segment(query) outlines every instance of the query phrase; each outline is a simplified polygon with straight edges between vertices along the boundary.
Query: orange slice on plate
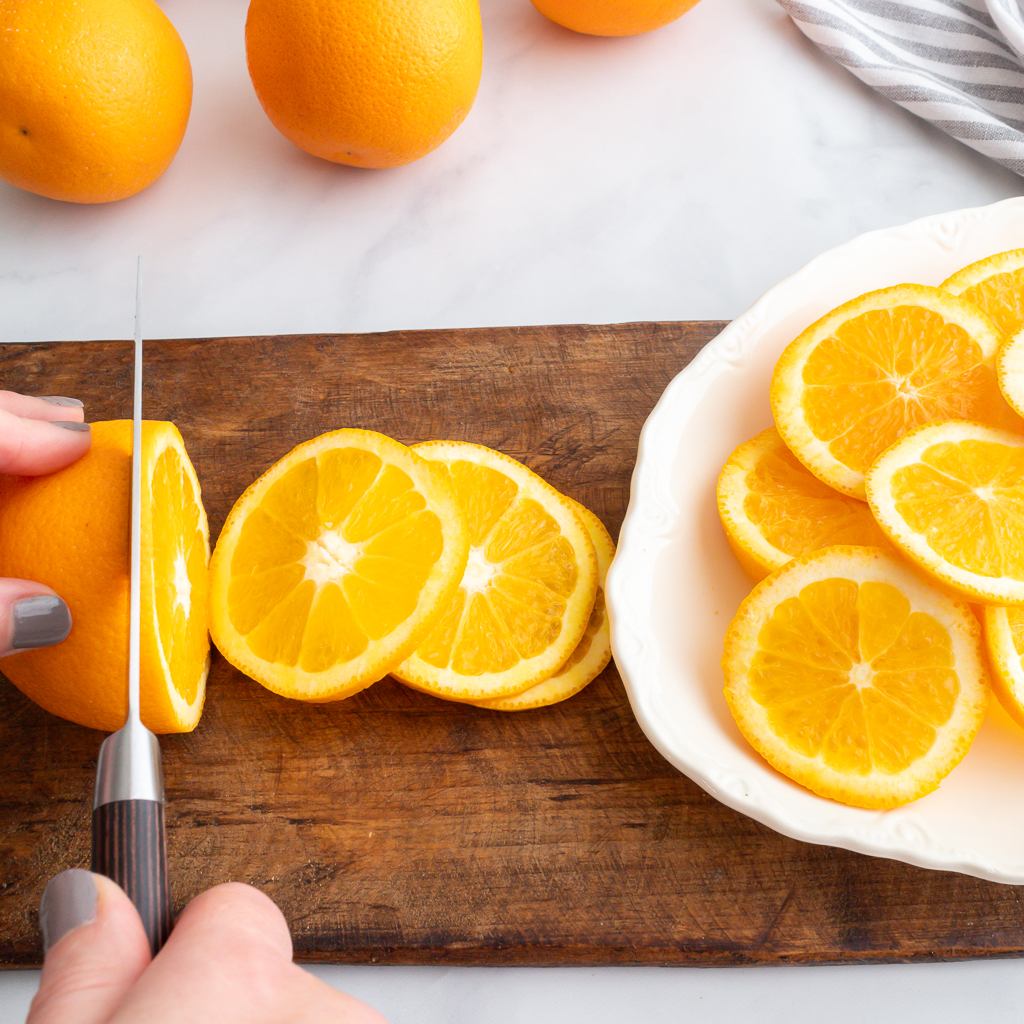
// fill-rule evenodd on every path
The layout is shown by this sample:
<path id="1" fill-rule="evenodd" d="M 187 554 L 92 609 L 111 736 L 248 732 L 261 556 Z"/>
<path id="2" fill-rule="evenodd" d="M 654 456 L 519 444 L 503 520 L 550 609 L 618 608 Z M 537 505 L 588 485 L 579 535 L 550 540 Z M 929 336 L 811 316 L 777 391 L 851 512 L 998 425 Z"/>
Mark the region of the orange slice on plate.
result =
<path id="1" fill-rule="evenodd" d="M 742 567 L 756 582 L 793 558 L 833 544 L 889 546 L 866 503 L 835 491 L 808 471 L 785 445 L 776 429 L 771 427 L 737 448 L 729 457 L 719 477 L 717 496 L 719 513 L 731 547 Z"/>
<path id="2" fill-rule="evenodd" d="M 1015 249 L 995 254 L 964 267 L 941 283 L 940 288 L 971 301 L 989 316 L 1005 336 L 1016 335 L 1024 325 L 1024 249 Z"/>
<path id="3" fill-rule="evenodd" d="M 904 563 L 875 548 L 837 546 L 795 559 L 762 581 L 742 603 L 727 632 L 723 661 L 726 700 L 743 736 L 778 771 L 821 796 L 855 806 L 885 808 L 899 806 L 933 791 L 966 754 L 983 719 L 988 689 L 979 622 L 969 606 L 944 594 Z"/>
<path id="4" fill-rule="evenodd" d="M 468 533 L 447 476 L 405 446 L 383 434 L 344 428 L 302 443 L 276 463 L 243 493 L 228 515 L 211 560 L 211 633 L 218 648 L 234 666 L 279 695 L 315 702 L 343 699 L 377 681 L 415 648 L 449 600 L 464 571 L 468 550 Z"/>
<path id="5" fill-rule="evenodd" d="M 1024 436 L 971 422 L 950 421 L 922 426 L 886 450 L 868 472 L 867 495 L 875 517 L 892 542 L 929 575 L 973 601 L 1002 604 L 1024 603 Z"/>
<path id="6" fill-rule="evenodd" d="M 516 460 L 483 446 L 465 442 L 435 441 L 417 445 L 414 450 L 449 475 L 468 527 L 470 542 L 469 556 L 461 582 L 428 636 L 392 674 L 404 683 L 443 698 L 473 703 L 521 694 L 558 671 L 579 644 L 590 620 L 598 585 L 598 566 L 594 545 L 572 501 Z"/>
<path id="7" fill-rule="evenodd" d="M 992 687 L 1004 709 L 1024 729 L 1024 606 L 990 606 L 981 609 L 986 645 L 988 650 L 992 672 Z"/>
<path id="8" fill-rule="evenodd" d="M 785 349 L 776 366 L 769 394 L 776 425 L 786 444 L 814 475 L 840 492 L 864 499 L 864 475 L 877 456 L 905 433 L 926 422 L 955 418 L 1005 425 L 1014 417 L 999 392 L 995 369 L 995 357 L 1004 336 L 977 306 L 944 290 L 915 284 L 904 284 L 865 294 L 836 308 L 808 328 Z"/>

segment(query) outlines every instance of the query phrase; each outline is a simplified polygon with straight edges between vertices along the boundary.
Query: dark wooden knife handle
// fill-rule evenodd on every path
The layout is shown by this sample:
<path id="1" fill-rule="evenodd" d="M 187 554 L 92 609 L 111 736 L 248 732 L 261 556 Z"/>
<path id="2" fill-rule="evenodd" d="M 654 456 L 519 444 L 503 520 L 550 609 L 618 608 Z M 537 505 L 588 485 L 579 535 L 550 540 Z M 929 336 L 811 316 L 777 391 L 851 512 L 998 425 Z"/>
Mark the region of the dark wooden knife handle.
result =
<path id="1" fill-rule="evenodd" d="M 147 934 L 153 954 L 159 951 L 171 930 L 172 920 L 168 878 L 164 812 L 164 803 L 151 800 L 125 800 L 102 804 L 94 809 L 92 823 L 92 870 L 110 878 L 123 888 L 138 910 Z"/>

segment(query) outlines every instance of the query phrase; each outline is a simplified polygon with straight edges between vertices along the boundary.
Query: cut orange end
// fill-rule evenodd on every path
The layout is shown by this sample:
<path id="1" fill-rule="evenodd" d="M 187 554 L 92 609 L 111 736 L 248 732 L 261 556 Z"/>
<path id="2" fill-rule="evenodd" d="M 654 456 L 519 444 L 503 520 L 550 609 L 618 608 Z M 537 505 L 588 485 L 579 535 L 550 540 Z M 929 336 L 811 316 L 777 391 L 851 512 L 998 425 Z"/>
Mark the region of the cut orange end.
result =
<path id="1" fill-rule="evenodd" d="M 868 497 L 874 516 L 894 544 L 931 576 L 974 601 L 1003 604 L 1024 603 L 1024 436 L 969 422 L 949 421 L 924 426 L 902 438 L 879 458 L 868 474 Z"/>
<path id="2" fill-rule="evenodd" d="M 741 605 L 727 632 L 723 661 L 726 699 L 743 736 L 780 772 L 819 795 L 857 806 L 888 809 L 933 791 L 966 754 L 983 718 L 988 693 L 979 622 L 968 605 L 946 596 L 903 563 L 875 548 L 834 546 L 794 560 L 761 582 Z"/>
<path id="3" fill-rule="evenodd" d="M 65 719 L 108 732 L 125 724 L 128 659 L 129 537 L 132 421 L 93 422 L 91 449 L 81 460 L 56 473 L 36 478 L 0 477 L 0 575 L 31 579 L 52 587 L 68 603 L 73 622 L 71 633 L 61 644 L 13 655 L 0 663 L 3 673 L 36 703 Z M 208 529 L 199 483 L 177 428 L 172 423 L 143 421 L 143 445 L 140 688 L 142 721 L 155 733 L 192 731 L 202 712 L 209 661 L 207 602 Z"/>
<path id="4" fill-rule="evenodd" d="M 864 475 L 877 456 L 902 435 L 924 423 L 957 417 L 1006 426 L 1015 420 L 999 391 L 994 360 L 1004 337 L 992 321 L 973 304 L 942 289 L 907 283 L 866 294 L 840 306 L 809 327 L 785 349 L 774 370 L 770 396 L 775 423 L 785 442 L 804 465 L 820 479 L 841 492 L 864 499 Z"/>
<path id="5" fill-rule="evenodd" d="M 719 513 L 731 547 L 747 574 L 758 581 L 793 558 L 830 545 L 847 544 L 888 547 L 887 539 L 874 520 L 867 503 L 836 491 L 809 472 L 786 446 L 775 428 L 769 428 L 736 449 L 729 457 L 719 477 L 717 496 Z"/>
<path id="6" fill-rule="evenodd" d="M 446 475 L 397 441 L 370 431 L 345 428 L 298 445 L 245 491 L 228 515 L 211 562 L 211 630 L 215 644 L 233 665 L 277 694 L 308 701 L 344 699 L 381 678 L 412 651 L 448 601 L 465 568 L 468 546 L 467 529 Z"/>
<path id="7" fill-rule="evenodd" d="M 614 541 L 602 522 L 593 512 L 578 503 L 574 503 L 575 510 L 586 527 L 595 548 L 598 565 L 598 586 L 595 601 L 584 635 L 568 659 L 553 675 L 518 694 L 490 701 L 475 702 L 481 707 L 504 711 L 521 711 L 552 705 L 579 693 L 602 672 L 611 659 L 610 625 L 605 602 L 605 580 L 616 550 Z"/>
<path id="8" fill-rule="evenodd" d="M 501 453 L 471 443 L 435 441 L 417 445 L 414 449 L 449 473 L 470 534 L 469 558 L 460 585 L 429 636 L 392 674 L 410 686 L 454 701 L 477 702 L 519 694 L 558 671 L 582 639 L 595 601 L 599 576 L 594 546 L 571 501 L 523 465 Z"/>

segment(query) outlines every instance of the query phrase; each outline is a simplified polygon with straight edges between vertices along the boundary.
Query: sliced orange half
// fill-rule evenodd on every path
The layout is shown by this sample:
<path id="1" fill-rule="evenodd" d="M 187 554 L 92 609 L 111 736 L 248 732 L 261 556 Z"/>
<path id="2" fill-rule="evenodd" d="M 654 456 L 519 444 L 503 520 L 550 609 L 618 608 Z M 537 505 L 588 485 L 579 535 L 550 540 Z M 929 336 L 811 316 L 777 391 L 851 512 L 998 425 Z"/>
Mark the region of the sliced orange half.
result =
<path id="1" fill-rule="evenodd" d="M 969 606 L 944 594 L 901 561 L 875 548 L 838 546 L 795 559 L 760 583 L 741 605 L 727 632 L 723 661 L 726 699 L 742 734 L 775 769 L 818 794 L 850 805 L 889 809 L 933 791 L 968 751 L 983 718 L 988 689 L 979 622 Z"/>
<path id="2" fill-rule="evenodd" d="M 470 534 L 469 556 L 461 582 L 434 627 L 415 652 L 391 673 L 408 685 L 445 698 L 471 703 L 511 696 L 535 686 L 562 666 L 583 638 L 595 600 L 598 582 L 598 565 L 593 543 L 575 508 L 575 503 L 516 460 L 483 446 L 464 442 L 431 441 L 414 448 L 449 474 Z"/>
<path id="3" fill-rule="evenodd" d="M 1006 426 L 1014 418 L 998 390 L 994 361 L 1004 335 L 977 306 L 944 290 L 915 284 L 904 284 L 865 294 L 837 308 L 808 328 L 785 349 L 776 366 L 769 394 L 776 425 L 786 444 L 813 474 L 840 492 L 864 499 L 864 476 L 874 459 L 898 438 L 923 423 L 953 418 L 970 419 Z"/>
<path id="4" fill-rule="evenodd" d="M 591 511 L 578 503 L 574 503 L 575 510 L 583 522 L 594 545 L 598 564 L 598 586 L 595 601 L 584 635 L 566 662 L 551 676 L 519 694 L 490 701 L 476 702 L 478 706 L 500 711 L 520 711 L 552 705 L 578 693 L 597 677 L 611 660 L 610 625 L 605 602 L 605 580 L 616 550 L 614 541 L 601 520 Z"/>
<path id="5" fill-rule="evenodd" d="M 72 616 L 71 634 L 59 644 L 13 655 L 0 661 L 0 669 L 17 687 L 46 710 L 85 726 L 109 732 L 125 724 L 128 663 L 129 554 L 132 435 L 131 420 L 92 423 L 92 446 L 84 457 L 59 472 L 32 478 L 0 476 L 0 575 L 39 581 L 54 589 L 66 601 Z M 142 462 L 140 630 L 140 693 L 142 722 L 156 734 L 194 730 L 202 714 L 209 663 L 209 639 L 207 630 L 208 528 L 198 480 L 178 429 L 170 422 L 142 422 Z"/>
<path id="6" fill-rule="evenodd" d="M 865 502 L 834 490 L 809 472 L 790 451 L 775 428 L 769 428 L 733 451 L 720 474 L 717 491 L 718 509 L 730 546 L 746 572 L 756 581 L 798 556 L 822 547 L 840 544 L 870 545 L 888 547 L 888 542 Z"/>
<path id="7" fill-rule="evenodd" d="M 922 427 L 900 439 L 880 456 L 867 475 L 867 494 L 874 516 L 894 544 L 928 574 L 973 601 L 1002 604 L 1024 603 L 1024 436 L 971 422 L 947 421 Z"/>
<path id="8" fill-rule="evenodd" d="M 1024 729 L 1024 606 L 995 606 L 989 605 L 981 609 L 986 644 L 992 670 L 992 687 L 1005 711 Z"/>
<path id="9" fill-rule="evenodd" d="M 244 492 L 229 513 L 211 560 L 211 633 L 218 648 L 235 667 L 282 696 L 317 702 L 342 699 L 377 681 L 414 649 L 447 602 L 462 576 L 468 552 L 467 528 L 446 475 L 397 441 L 369 430 L 343 429 L 304 442 L 276 463 Z"/>

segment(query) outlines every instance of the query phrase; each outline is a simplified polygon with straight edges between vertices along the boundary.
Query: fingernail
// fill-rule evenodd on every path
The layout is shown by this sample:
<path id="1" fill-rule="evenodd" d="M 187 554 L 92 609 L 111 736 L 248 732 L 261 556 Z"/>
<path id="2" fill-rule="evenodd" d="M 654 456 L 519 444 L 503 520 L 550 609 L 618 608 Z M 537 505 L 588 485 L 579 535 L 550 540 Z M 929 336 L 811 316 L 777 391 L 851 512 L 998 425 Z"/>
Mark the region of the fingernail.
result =
<path id="1" fill-rule="evenodd" d="M 83 869 L 69 869 L 55 876 L 48 884 L 41 899 L 39 910 L 40 926 L 43 938 L 44 953 L 49 951 L 60 939 L 73 930 L 95 920 L 97 911 L 98 893 L 92 873 Z"/>
<path id="2" fill-rule="evenodd" d="M 84 403 L 78 399 L 62 396 L 38 396 L 44 401 L 54 405 L 67 407 L 84 408 Z"/>
<path id="3" fill-rule="evenodd" d="M 57 595 L 40 595 L 17 600 L 12 607 L 11 649 L 20 650 L 49 646 L 60 642 L 66 638 L 71 630 L 72 621 L 68 605 Z"/>
<path id="4" fill-rule="evenodd" d="M 49 421 L 56 425 L 70 430 L 81 431 L 90 431 L 92 426 L 88 423 L 75 421 Z"/>

